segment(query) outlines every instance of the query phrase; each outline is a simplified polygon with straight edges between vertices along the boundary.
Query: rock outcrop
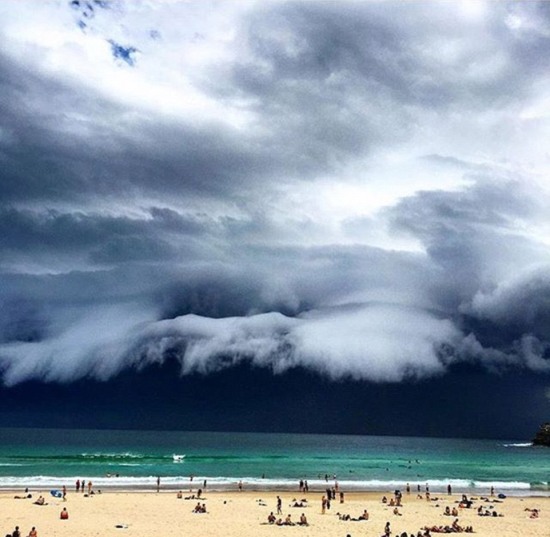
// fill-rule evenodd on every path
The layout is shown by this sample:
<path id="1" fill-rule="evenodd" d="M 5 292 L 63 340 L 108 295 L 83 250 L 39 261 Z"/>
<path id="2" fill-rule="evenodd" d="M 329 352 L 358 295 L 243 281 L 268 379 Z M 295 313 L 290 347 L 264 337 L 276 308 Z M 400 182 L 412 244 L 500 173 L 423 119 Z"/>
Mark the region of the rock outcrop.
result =
<path id="1" fill-rule="evenodd" d="M 550 447 L 550 423 L 544 423 L 540 428 L 538 432 L 533 440 L 533 445 L 539 445 L 546 446 Z"/>

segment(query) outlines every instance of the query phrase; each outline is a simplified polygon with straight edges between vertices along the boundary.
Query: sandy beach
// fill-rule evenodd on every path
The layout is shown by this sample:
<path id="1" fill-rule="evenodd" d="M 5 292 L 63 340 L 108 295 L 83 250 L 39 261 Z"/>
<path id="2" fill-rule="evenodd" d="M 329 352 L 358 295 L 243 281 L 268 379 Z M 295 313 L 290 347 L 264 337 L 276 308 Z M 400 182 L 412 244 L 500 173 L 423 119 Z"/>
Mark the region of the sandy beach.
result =
<path id="1" fill-rule="evenodd" d="M 201 502 L 206 504 L 207 512 L 202 514 L 193 513 L 197 499 L 178 499 L 175 491 L 147 492 L 105 492 L 89 496 L 68 492 L 66 501 L 51 496 L 48 491 L 32 491 L 32 499 L 15 499 L 21 492 L 0 492 L 0 509 L 3 535 L 9 535 L 18 525 L 23 537 L 35 526 L 39 537 L 53 536 L 68 537 L 147 536 L 172 534 L 193 537 L 215 536 L 242 537 L 285 535 L 312 537 L 383 536 L 386 522 L 390 522 L 393 537 L 404 532 L 416 535 L 419 529 L 427 525 L 451 525 L 455 518 L 444 515 L 445 507 L 456 507 L 462 495 L 436 495 L 429 501 L 417 498 L 416 494 L 404 495 L 399 515 L 393 514 L 393 508 L 381 501 L 383 493 L 346 493 L 344 505 L 335 500 L 324 515 L 321 511 L 322 492 L 301 493 L 244 490 L 243 492 L 206 492 Z M 483 537 L 550 536 L 550 498 L 532 497 L 518 498 L 505 498 L 501 503 L 475 500 L 471 509 L 459 509 L 459 523 L 463 526 L 473 526 L 475 534 Z M 277 512 L 277 494 L 282 498 L 282 519 L 289 514 L 296 523 L 303 512 L 308 520 L 308 527 L 267 525 L 267 518 L 271 511 Z M 337 513 L 358 517 L 365 509 L 369 510 L 369 521 L 345 521 L 340 519 Z M 479 505 L 503 515 L 498 517 L 480 516 L 476 513 Z M 32 503 L 42 493 L 48 504 L 40 507 Z M 308 507 L 292 507 L 293 500 L 307 499 Z M 532 519 L 526 508 L 540 510 L 540 518 Z M 60 512 L 65 506 L 69 514 L 69 520 L 60 520 Z M 184 497 L 192 493 L 184 491 Z"/>

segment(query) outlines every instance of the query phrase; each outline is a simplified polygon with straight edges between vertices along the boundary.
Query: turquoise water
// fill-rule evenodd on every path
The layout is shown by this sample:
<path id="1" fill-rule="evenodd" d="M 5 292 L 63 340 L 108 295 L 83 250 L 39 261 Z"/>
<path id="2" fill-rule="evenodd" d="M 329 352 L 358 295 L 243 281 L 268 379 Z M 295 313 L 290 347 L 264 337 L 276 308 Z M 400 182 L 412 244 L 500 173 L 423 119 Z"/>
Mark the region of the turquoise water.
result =
<path id="1" fill-rule="evenodd" d="M 332 484 L 335 476 L 341 488 L 347 490 L 394 490 L 410 483 L 413 490 L 429 482 L 432 491 L 445 490 L 449 482 L 455 491 L 487 491 L 492 487 L 507 494 L 550 494 L 550 450 L 515 441 L 363 436 L 242 433 L 21 429 L 0 429 L 0 488 L 73 486 L 77 478 L 91 480 L 96 488 L 153 488 L 158 475 L 164 488 L 181 488 L 201 485 L 206 480 L 209 489 L 235 488 L 237 481 L 242 480 L 245 487 L 257 489 L 296 489 L 299 479 L 307 479 L 311 490 L 325 490 L 327 481 Z"/>

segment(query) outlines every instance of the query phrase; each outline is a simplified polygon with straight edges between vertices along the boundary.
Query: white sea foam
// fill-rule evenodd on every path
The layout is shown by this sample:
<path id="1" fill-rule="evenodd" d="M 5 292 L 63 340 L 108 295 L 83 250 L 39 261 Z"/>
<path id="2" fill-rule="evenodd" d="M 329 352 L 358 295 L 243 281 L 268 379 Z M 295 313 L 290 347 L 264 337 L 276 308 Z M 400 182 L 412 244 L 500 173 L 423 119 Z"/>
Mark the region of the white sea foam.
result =
<path id="1" fill-rule="evenodd" d="M 140 458 L 144 458 L 145 455 L 128 452 L 122 453 L 83 453 L 80 455 L 84 458 L 89 458 L 93 459 L 98 458 L 112 458 L 119 459 L 130 458 L 134 458 L 138 459 Z"/>
<path id="2" fill-rule="evenodd" d="M 135 477 L 129 476 L 93 477 L 88 476 L 60 477 L 38 475 L 40 476 L 0 477 L 0 489 L 23 489 L 28 487 L 32 490 L 46 490 L 65 486 L 72 491 L 77 479 L 92 480 L 95 490 L 122 489 L 156 489 L 156 476 Z M 515 495 L 528 495 L 532 491 L 550 495 L 550 490 L 547 482 L 540 483 L 533 487 L 527 482 L 483 481 L 472 481 L 457 479 L 410 481 L 411 492 L 415 493 L 419 485 L 422 491 L 427 483 L 432 493 L 445 492 L 449 483 L 456 493 L 465 492 L 488 493 L 492 487 L 498 492 Z M 188 476 L 161 477 L 161 486 L 165 489 L 196 490 L 204 485 L 202 481 L 207 480 L 208 490 L 220 491 L 229 490 L 237 490 L 237 484 L 240 478 L 234 477 L 207 477 L 195 476 L 192 482 Z M 404 491 L 406 483 L 400 480 L 339 480 L 340 491 L 371 491 L 392 492 L 397 489 Z M 254 490 L 288 490 L 297 491 L 297 483 L 295 479 L 267 479 L 242 477 L 245 489 Z M 323 491 L 328 487 L 332 487 L 334 481 L 327 482 L 323 479 L 308 481 L 310 491 Z"/>
<path id="3" fill-rule="evenodd" d="M 531 447 L 533 444 L 530 442 L 526 442 L 528 443 L 506 443 L 502 445 L 505 447 L 517 447 L 521 448 L 526 447 Z"/>

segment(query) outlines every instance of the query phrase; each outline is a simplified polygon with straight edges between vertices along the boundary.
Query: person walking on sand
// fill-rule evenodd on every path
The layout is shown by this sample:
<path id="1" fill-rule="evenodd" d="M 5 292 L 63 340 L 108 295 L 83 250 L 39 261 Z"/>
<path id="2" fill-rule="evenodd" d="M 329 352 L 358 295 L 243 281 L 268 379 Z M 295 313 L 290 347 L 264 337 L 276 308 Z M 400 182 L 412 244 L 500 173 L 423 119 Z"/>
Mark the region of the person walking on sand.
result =
<path id="1" fill-rule="evenodd" d="M 63 485 L 62 489 L 62 493 L 63 501 L 67 501 L 66 500 L 67 489 L 65 485 Z"/>
<path id="2" fill-rule="evenodd" d="M 277 515 L 282 514 L 282 501 L 280 497 L 281 496 L 277 496 Z"/>

